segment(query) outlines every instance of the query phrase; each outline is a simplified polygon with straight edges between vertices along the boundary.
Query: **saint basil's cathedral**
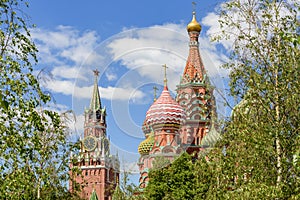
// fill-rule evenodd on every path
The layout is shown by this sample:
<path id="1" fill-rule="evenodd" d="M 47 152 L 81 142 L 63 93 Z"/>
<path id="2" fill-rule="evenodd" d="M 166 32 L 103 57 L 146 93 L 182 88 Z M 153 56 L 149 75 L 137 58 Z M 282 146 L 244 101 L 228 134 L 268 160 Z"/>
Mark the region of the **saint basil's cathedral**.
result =
<path id="1" fill-rule="evenodd" d="M 215 129 L 213 121 L 216 117 L 216 106 L 213 94 L 213 87 L 211 85 L 201 58 L 198 39 L 201 31 L 201 26 L 197 21 L 195 11 L 193 15 L 191 22 L 187 26 L 187 31 L 190 39 L 189 44 L 189 53 L 183 73 L 180 82 L 177 86 L 177 94 L 175 100 L 171 95 L 168 89 L 166 73 L 166 65 L 165 68 L 164 89 L 158 99 L 154 101 L 146 113 L 146 117 L 143 124 L 142 128 L 145 135 L 146 139 L 140 143 L 138 150 L 140 157 L 138 163 L 140 173 L 139 188 L 145 188 L 149 180 L 148 175 L 149 170 L 153 167 L 153 161 L 158 157 L 162 157 L 167 160 L 171 161 L 184 151 L 191 154 L 213 145 L 219 137 L 219 133 Z"/>
<path id="2" fill-rule="evenodd" d="M 172 161 L 182 153 L 187 152 L 191 154 L 213 145 L 220 135 L 215 129 L 213 121 L 216 117 L 216 106 L 212 88 L 200 55 L 198 39 L 201 31 L 201 25 L 197 22 L 195 12 L 193 12 L 192 20 L 187 26 L 187 31 L 190 39 L 189 44 L 189 53 L 182 76 L 176 90 L 177 94 L 175 100 L 171 95 L 168 89 L 166 71 L 168 66 L 164 65 L 165 70 L 164 87 L 161 94 L 153 103 L 148 110 L 143 124 L 142 129 L 145 135 L 145 140 L 140 143 L 138 150 L 140 157 L 137 163 L 140 171 L 139 188 L 144 189 L 147 185 L 149 180 L 148 173 L 153 166 L 154 160 L 159 157 Z M 84 136 L 81 140 L 81 146 L 79 154 L 71 157 L 76 161 L 71 167 L 70 175 L 73 180 L 69 183 L 71 192 L 77 184 L 81 188 L 80 197 L 84 199 L 88 199 L 111 200 L 114 189 L 117 186 L 120 172 L 120 163 L 117 155 L 111 155 L 109 147 L 109 142 L 106 132 L 106 109 L 102 108 L 97 78 L 99 73 L 96 69 L 94 72 L 95 77 L 94 88 L 89 109 L 85 109 Z M 79 169 L 81 173 L 75 173 L 73 169 Z"/>

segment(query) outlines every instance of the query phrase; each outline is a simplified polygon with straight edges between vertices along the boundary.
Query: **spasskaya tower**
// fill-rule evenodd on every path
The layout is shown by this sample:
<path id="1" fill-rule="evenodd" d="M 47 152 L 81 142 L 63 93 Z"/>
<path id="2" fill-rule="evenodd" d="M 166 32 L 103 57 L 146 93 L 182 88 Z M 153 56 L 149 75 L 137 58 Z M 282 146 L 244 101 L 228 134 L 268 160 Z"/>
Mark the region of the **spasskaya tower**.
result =
<path id="1" fill-rule="evenodd" d="M 120 169 L 120 164 L 117 156 L 110 154 L 110 142 L 107 137 L 106 128 L 107 127 L 106 120 L 106 107 L 102 108 L 100 94 L 98 86 L 98 79 L 99 71 L 94 69 L 94 83 L 92 96 L 89 108 L 84 111 L 85 120 L 84 123 L 84 134 L 83 139 L 80 140 L 81 146 L 79 155 L 75 155 L 71 158 L 77 162 L 70 167 L 74 169 L 69 172 L 73 181 L 70 181 L 70 187 L 71 193 L 74 189 L 74 187 L 79 186 L 81 190 L 80 197 L 84 199 L 89 199 L 96 198 L 100 200 L 112 200 L 112 194 L 118 182 Z M 75 169 L 81 173 L 74 173 Z"/>

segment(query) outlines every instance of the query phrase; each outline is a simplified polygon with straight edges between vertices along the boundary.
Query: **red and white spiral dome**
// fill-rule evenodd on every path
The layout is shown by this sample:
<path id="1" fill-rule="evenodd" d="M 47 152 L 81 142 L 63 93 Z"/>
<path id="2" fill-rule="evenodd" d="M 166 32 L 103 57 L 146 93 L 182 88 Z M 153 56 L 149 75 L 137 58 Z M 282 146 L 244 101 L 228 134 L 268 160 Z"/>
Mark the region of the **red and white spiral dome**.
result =
<path id="1" fill-rule="evenodd" d="M 146 114 L 146 118 L 144 122 L 144 125 L 153 127 L 153 125 L 162 124 L 173 124 L 180 125 L 184 123 L 186 115 L 184 110 L 173 98 L 170 94 L 170 93 L 167 86 L 164 86 L 164 89 L 161 94 L 159 98 L 153 103 L 149 109 Z"/>

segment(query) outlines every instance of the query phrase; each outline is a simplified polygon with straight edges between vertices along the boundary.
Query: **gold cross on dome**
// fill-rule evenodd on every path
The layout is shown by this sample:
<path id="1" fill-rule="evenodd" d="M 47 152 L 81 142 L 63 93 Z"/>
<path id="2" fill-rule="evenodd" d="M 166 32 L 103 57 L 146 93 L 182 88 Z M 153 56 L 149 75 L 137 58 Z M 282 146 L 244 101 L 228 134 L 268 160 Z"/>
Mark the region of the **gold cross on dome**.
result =
<path id="1" fill-rule="evenodd" d="M 168 68 L 166 64 L 162 65 L 162 66 L 164 69 L 164 84 L 166 87 L 167 83 L 167 68 Z"/>
<path id="2" fill-rule="evenodd" d="M 192 2 L 193 12 L 195 12 L 196 8 L 196 2 Z"/>

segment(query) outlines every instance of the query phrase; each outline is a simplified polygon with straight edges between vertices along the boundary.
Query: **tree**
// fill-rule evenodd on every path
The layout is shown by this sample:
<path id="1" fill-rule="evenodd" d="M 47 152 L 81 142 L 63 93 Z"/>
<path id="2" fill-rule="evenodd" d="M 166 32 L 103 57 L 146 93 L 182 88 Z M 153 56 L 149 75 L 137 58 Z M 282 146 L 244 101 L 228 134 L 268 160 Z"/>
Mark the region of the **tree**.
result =
<path id="1" fill-rule="evenodd" d="M 171 163 L 169 159 L 162 156 L 156 156 L 154 160 L 153 159 L 152 167 L 153 165 L 152 169 L 156 170 L 167 166 L 171 164 L 169 163 Z"/>
<path id="2" fill-rule="evenodd" d="M 180 200 L 187 199 L 194 199 L 198 193 L 198 197 L 202 193 L 201 188 L 197 188 L 197 176 L 195 172 L 195 165 L 193 162 L 192 156 L 186 153 L 184 153 L 175 160 L 168 166 L 161 168 L 151 170 L 149 174 L 149 183 L 144 192 L 145 198 L 150 200 L 161 199 L 176 199 Z"/>
<path id="3" fill-rule="evenodd" d="M 230 70 L 230 90 L 232 96 L 241 100 L 239 104 L 233 109 L 233 114 L 230 121 L 226 126 L 226 130 L 223 136 L 223 141 L 219 144 L 219 148 L 226 146 L 226 156 L 221 154 L 215 157 L 213 161 L 217 163 L 216 167 L 221 171 L 219 188 L 222 192 L 222 198 L 280 198 L 284 199 L 291 198 L 299 198 L 300 194 L 299 183 L 300 177 L 299 166 L 299 159 L 295 159 L 299 154 L 300 137 L 299 133 L 300 113 L 300 86 L 299 82 L 300 62 L 299 45 L 300 41 L 299 32 L 299 19 L 297 15 L 299 8 L 299 1 L 276 1 L 252 0 L 246 1 L 234 0 L 223 4 L 219 21 L 222 31 L 215 39 L 227 38 L 233 41 L 233 45 L 230 60 L 224 66 Z"/>
<path id="4" fill-rule="evenodd" d="M 21 7 L 29 4 L 16 0 L 0 0 L 0 7 L 0 96 L 0 141 L 1 145 L 0 154 L 0 199 L 49 199 L 65 197 L 69 195 L 67 190 L 65 181 L 68 180 L 68 160 L 69 152 L 74 146 L 67 142 L 66 125 L 60 114 L 50 109 L 45 109 L 46 105 L 50 102 L 51 98 L 49 94 L 45 93 L 40 86 L 37 77 L 33 75 L 34 70 L 33 64 L 37 63 L 36 52 L 38 50 L 30 38 L 30 27 L 27 23 L 27 19 L 22 11 Z"/>

